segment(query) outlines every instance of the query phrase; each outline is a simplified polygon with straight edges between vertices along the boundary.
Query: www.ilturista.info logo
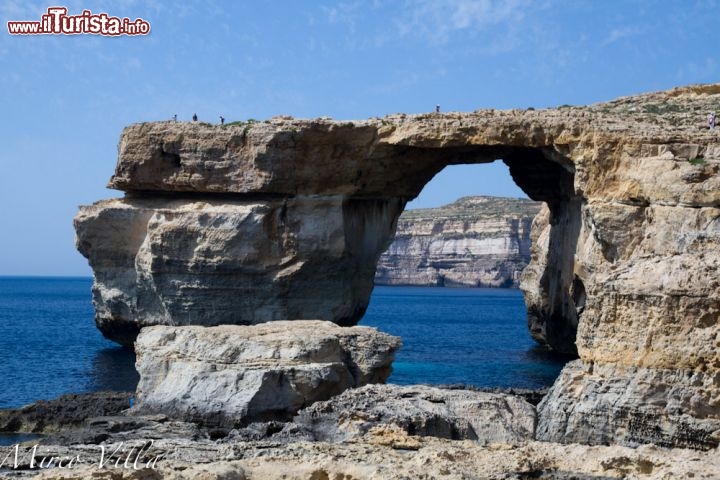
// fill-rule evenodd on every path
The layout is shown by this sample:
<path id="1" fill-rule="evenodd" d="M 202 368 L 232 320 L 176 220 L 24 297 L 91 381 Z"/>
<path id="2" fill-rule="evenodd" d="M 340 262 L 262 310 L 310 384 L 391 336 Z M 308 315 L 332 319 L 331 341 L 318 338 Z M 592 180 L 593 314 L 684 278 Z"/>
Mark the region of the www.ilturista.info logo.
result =
<path id="1" fill-rule="evenodd" d="M 67 35 L 82 34 L 89 34 L 115 36 L 124 35 L 147 35 L 150 31 L 150 24 L 141 18 L 131 21 L 127 18 L 118 18 L 104 13 L 94 14 L 89 10 L 85 10 L 79 15 L 67 15 L 67 7 L 49 7 L 46 14 L 43 14 L 40 21 L 7 21 L 8 33 L 15 35 L 24 35 L 63 34 Z"/>

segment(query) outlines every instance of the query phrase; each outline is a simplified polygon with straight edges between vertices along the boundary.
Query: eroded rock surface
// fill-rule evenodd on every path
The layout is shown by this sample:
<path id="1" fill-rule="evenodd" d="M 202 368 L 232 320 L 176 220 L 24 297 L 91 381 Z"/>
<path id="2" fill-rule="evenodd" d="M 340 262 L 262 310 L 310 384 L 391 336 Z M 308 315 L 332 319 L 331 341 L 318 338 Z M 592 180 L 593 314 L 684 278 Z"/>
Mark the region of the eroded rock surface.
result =
<path id="1" fill-rule="evenodd" d="M 395 238 L 388 249 L 380 258 L 375 279 L 375 285 L 407 285 L 461 287 L 518 287 L 520 276 L 530 259 L 530 229 L 533 219 L 540 209 L 540 204 L 529 200 L 497 197 L 464 197 L 451 204 L 439 208 L 406 210 L 399 218 Z"/>
<path id="2" fill-rule="evenodd" d="M 340 197 L 296 197 L 272 200 L 147 198 L 130 196 L 123 199 L 106 200 L 82 209 L 75 219 L 79 250 L 88 257 L 94 271 L 93 301 L 96 308 L 96 324 L 106 337 L 131 346 L 141 327 L 149 325 L 190 325 L 253 324 L 280 319 L 326 319 L 345 326 L 357 323 L 367 307 L 377 258 L 390 240 L 403 202 L 396 200 L 351 200 Z"/>
<path id="3" fill-rule="evenodd" d="M 159 326 L 143 329 L 136 342 L 137 366 L 140 377 L 133 413 L 139 415 L 160 413 L 177 420 L 189 421 L 207 426 L 231 428 L 246 425 L 254 421 L 287 420 L 302 408 L 320 400 L 325 400 L 349 388 L 385 381 L 391 372 L 391 363 L 400 344 L 399 339 L 369 327 L 343 328 L 329 322 L 317 321 L 279 321 L 253 326 L 228 325 L 207 328 L 196 326 L 175 327 Z"/>
<path id="4" fill-rule="evenodd" d="M 71 456 L 79 453 L 83 461 L 70 469 L 55 469 L 39 472 L 38 480 L 85 480 L 89 478 L 115 480 L 244 480 L 371 479 L 403 480 L 408 479 L 473 479 L 518 480 L 540 478 L 550 480 L 673 479 L 688 478 L 715 480 L 720 474 L 719 453 L 645 446 L 641 447 L 565 445 L 546 442 L 529 442 L 515 446 L 503 444 L 484 446 L 472 441 L 453 441 L 429 437 L 411 437 L 415 442 L 411 451 L 406 446 L 407 437 L 403 438 L 395 432 L 374 431 L 362 440 L 350 443 L 300 442 L 289 444 L 266 442 L 230 443 L 206 440 L 187 441 L 175 440 L 158 440 L 142 453 L 139 469 L 108 467 L 98 468 L 99 450 L 98 445 L 69 447 L 41 446 L 38 451 L 39 455 Z M 107 444 L 107 449 L 122 448 L 124 453 L 134 446 L 137 450 L 147 445 L 146 441 Z M 22 456 L 29 455 L 29 449 L 23 449 Z"/>
<path id="5" fill-rule="evenodd" d="M 130 407 L 131 392 L 99 392 L 84 394 L 67 394 L 53 400 L 43 400 L 18 408 L 0 410 L 0 432 L 23 432 L 44 433 L 55 432 L 84 424 L 87 418 L 114 415 L 119 414 Z"/>
<path id="6" fill-rule="evenodd" d="M 720 419 L 716 416 L 717 392 L 717 378 L 704 373 L 685 370 L 627 367 L 610 364 L 600 364 L 589 367 L 578 361 L 566 366 L 555 384 L 539 406 L 541 413 L 537 437 L 546 441 L 636 445 L 650 443 L 663 446 L 705 449 L 716 448 L 720 440 Z"/>
<path id="7" fill-rule="evenodd" d="M 94 291 L 98 325 L 107 336 L 129 344 L 141 326 L 153 324 L 234 323 L 245 324 L 282 318 L 318 318 L 348 325 L 358 320 L 367 305 L 378 256 L 391 242 L 397 218 L 406 201 L 415 197 L 429 179 L 446 165 L 504 160 L 517 184 L 533 199 L 547 204 L 534 223 L 532 257 L 522 281 L 532 336 L 558 351 L 580 355 L 583 376 L 600 367 L 623 377 L 628 384 L 651 378 L 669 392 L 694 391 L 698 380 L 705 392 L 688 398 L 696 404 L 678 415 L 693 417 L 693 425 L 706 433 L 720 417 L 720 278 L 720 138 L 705 127 L 706 114 L 720 105 L 720 85 L 703 85 L 626 98 L 586 107 L 393 116 L 356 122 L 278 118 L 254 124 L 227 126 L 165 122 L 129 126 L 122 134 L 116 171 L 109 185 L 127 192 L 126 198 L 83 208 L 76 220 L 79 247 L 96 272 Z M 580 423 L 581 408 L 562 410 L 563 402 L 580 402 L 589 408 L 603 439 L 625 441 L 627 434 L 610 420 L 612 408 L 624 408 L 630 421 L 645 422 L 642 404 L 656 400 L 649 392 L 597 402 L 589 396 L 598 390 L 580 379 L 561 383 L 539 413 L 546 437 L 563 439 L 566 426 Z M 672 441 L 680 425 L 672 410 L 657 408 L 664 421 L 650 423 L 643 441 Z M 594 443 L 598 437 L 577 435 L 572 438 Z M 218 213 L 227 206 L 238 213 Z"/>
<path id="8" fill-rule="evenodd" d="M 521 424 L 527 421 L 527 403 L 504 395 L 473 398 L 458 390 L 450 391 L 424 387 L 365 386 L 362 394 L 352 395 L 351 391 L 310 408 L 326 420 L 340 420 L 360 425 L 365 417 L 368 428 L 350 428 L 354 435 L 346 441 L 314 441 L 298 424 L 287 424 L 284 430 L 274 422 L 254 424 L 242 429 L 224 431 L 172 420 L 162 415 L 89 418 L 82 427 L 66 429 L 17 446 L 17 460 L 14 446 L 0 446 L 0 454 L 6 461 L 0 474 L 12 478 L 73 479 L 251 479 L 297 479 L 320 478 L 386 479 L 431 478 L 465 479 L 470 478 L 515 479 L 541 478 L 558 480 L 716 478 L 720 475 L 720 450 L 702 452 L 677 448 L 671 449 L 651 445 L 632 448 L 617 446 L 588 446 L 535 441 L 525 438 L 525 431 L 518 440 L 495 435 L 490 428 L 482 427 L 476 432 L 491 435 L 477 440 L 452 440 L 441 437 L 444 430 L 422 429 L 415 434 L 408 434 L 406 426 L 429 418 L 432 411 L 444 416 L 454 410 L 460 417 L 447 416 L 448 421 L 479 419 L 468 405 L 482 405 L 484 418 L 496 427 L 507 419 L 507 414 L 518 417 Z M 492 416 L 502 404 L 494 400 L 501 399 L 521 407 L 511 412 L 502 408 L 500 418 Z M 56 465 L 63 461 L 63 468 L 47 468 L 49 463 Z M 42 457 L 45 467 L 37 467 Z M 254 437 L 247 434 L 252 430 L 258 433 Z"/>
<path id="9" fill-rule="evenodd" d="M 78 479 L 235 479 L 380 478 L 384 479 L 435 478 L 463 479 L 472 478 L 512 479 L 543 478 L 558 480 L 716 478 L 720 475 L 720 450 L 701 452 L 679 448 L 670 449 L 652 445 L 631 448 L 619 446 L 589 446 L 535 441 L 525 438 L 525 431 L 514 440 L 485 427 L 476 430 L 482 435 L 491 434 L 478 440 L 453 440 L 441 438 L 443 429 L 421 428 L 414 434 L 408 434 L 407 426 L 424 422 L 434 411 L 450 422 L 479 420 L 478 413 L 495 426 L 503 425 L 510 414 L 529 426 L 528 405 L 522 400 L 505 394 L 472 398 L 475 392 L 451 391 L 425 387 L 365 386 L 356 395 L 349 391 L 329 401 L 316 404 L 308 409 L 331 425 L 337 420 L 358 425 L 367 418 L 368 427 L 350 429 L 353 434 L 347 441 L 317 441 L 299 424 L 276 422 L 257 423 L 241 429 L 223 430 L 170 419 L 163 415 L 88 418 L 81 427 L 72 422 L 59 431 L 17 446 L 0 446 L 0 457 L 5 459 L 0 475 L 7 478 Z M 53 403 L 60 409 L 70 409 L 78 401 L 103 400 L 100 394 L 61 397 Z M 504 409 L 500 400 L 520 408 Z M 483 413 L 467 407 L 481 404 Z M 63 468 L 48 468 L 50 463 L 57 467 L 59 461 Z M 43 459 L 43 469 L 37 465 Z"/>
<path id="10" fill-rule="evenodd" d="M 381 429 L 397 430 L 408 436 L 430 436 L 455 440 L 474 440 L 487 445 L 494 443 L 514 444 L 534 439 L 535 417 L 535 408 L 517 396 L 462 390 L 447 390 L 426 386 L 368 385 L 361 388 L 351 389 L 328 401 L 316 403 L 301 411 L 295 419 L 296 424 L 310 432 L 314 440 L 339 442 L 361 438 L 371 431 Z"/>

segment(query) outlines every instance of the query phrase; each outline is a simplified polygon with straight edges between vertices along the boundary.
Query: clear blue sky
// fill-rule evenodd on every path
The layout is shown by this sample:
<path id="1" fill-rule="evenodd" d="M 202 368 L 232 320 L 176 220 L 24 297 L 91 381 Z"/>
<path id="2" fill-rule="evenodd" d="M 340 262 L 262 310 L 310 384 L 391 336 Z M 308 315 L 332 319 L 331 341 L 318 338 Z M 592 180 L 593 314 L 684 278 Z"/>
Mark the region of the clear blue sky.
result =
<path id="1" fill-rule="evenodd" d="M 240 1 L 78 1 L 45 3 L 19 0 L 0 1 L 0 103 L 2 116 L 0 132 L 0 275 L 88 275 L 87 262 L 75 251 L 72 221 L 78 205 L 121 194 L 103 188 L 115 165 L 117 140 L 123 126 L 134 122 L 168 119 L 174 114 L 186 120 L 196 111 L 201 120 L 216 121 L 220 113 L 230 121 L 288 114 L 298 117 L 330 116 L 339 119 L 358 119 L 398 112 L 424 112 L 441 103 L 443 110 L 470 111 L 479 108 L 545 107 L 563 104 L 584 104 L 683 84 L 718 81 L 720 7 L 716 1 L 510 0 Z M 150 21 L 152 31 L 147 37 L 51 36 L 10 36 L 4 26 L 8 20 L 39 20 L 49 5 L 65 4 L 72 15 L 84 10 Z M 498 162 L 490 166 L 457 167 L 442 172 L 415 206 L 436 206 L 470 194 L 521 195 Z"/>

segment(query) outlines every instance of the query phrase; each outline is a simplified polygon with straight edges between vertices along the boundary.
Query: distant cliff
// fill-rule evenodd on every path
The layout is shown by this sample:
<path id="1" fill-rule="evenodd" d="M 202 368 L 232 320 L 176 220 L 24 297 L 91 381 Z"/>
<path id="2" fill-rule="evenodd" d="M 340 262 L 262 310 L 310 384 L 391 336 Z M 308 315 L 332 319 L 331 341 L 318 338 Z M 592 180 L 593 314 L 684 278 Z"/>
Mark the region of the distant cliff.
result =
<path id="1" fill-rule="evenodd" d="M 520 274 L 530 259 L 530 229 L 533 219 L 540 209 L 541 203 L 523 199 L 480 196 L 462 198 L 451 204 L 439 208 L 407 210 L 399 218 L 395 240 L 380 259 L 375 278 L 376 285 L 405 285 L 479 287 L 518 287 Z"/>

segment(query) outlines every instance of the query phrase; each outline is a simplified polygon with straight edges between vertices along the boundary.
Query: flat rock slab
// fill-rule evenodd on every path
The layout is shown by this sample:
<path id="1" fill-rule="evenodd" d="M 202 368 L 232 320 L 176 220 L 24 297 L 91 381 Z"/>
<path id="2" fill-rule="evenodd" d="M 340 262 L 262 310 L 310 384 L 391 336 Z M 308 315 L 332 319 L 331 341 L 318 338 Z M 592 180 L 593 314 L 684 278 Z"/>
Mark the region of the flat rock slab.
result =
<path id="1" fill-rule="evenodd" d="M 43 433 L 54 432 L 82 425 L 87 418 L 113 415 L 117 415 L 130 407 L 131 392 L 97 392 L 83 394 L 68 394 L 52 400 L 41 400 L 19 408 L 7 409 L 0 410 L 0 432 L 24 432 Z"/>
<path id="2" fill-rule="evenodd" d="M 535 408 L 518 396 L 463 390 L 446 390 L 427 386 L 367 385 L 361 388 L 349 390 L 331 400 L 316 403 L 300 412 L 294 421 L 298 425 L 312 434 L 314 440 L 336 442 L 358 439 L 366 435 L 377 436 L 380 431 L 400 431 L 412 436 L 429 436 L 457 440 L 473 440 L 486 445 L 497 443 L 512 444 L 533 439 L 536 420 Z"/>
<path id="3" fill-rule="evenodd" d="M 140 377 L 133 413 L 142 415 L 160 413 L 177 420 L 189 421 L 203 425 L 230 428 L 242 426 L 255 421 L 288 420 L 299 410 L 317 401 L 326 400 L 349 388 L 385 381 L 391 372 L 391 363 L 400 344 L 400 339 L 368 327 L 339 327 L 329 321 L 275 321 L 253 326 L 226 325 L 208 328 L 197 326 L 172 327 L 158 326 L 143 329 L 136 342 L 137 366 Z"/>
<path id="4" fill-rule="evenodd" d="M 25 470 L 28 479 L 32 474 L 33 480 L 76 480 L 99 479 L 128 480 L 242 480 L 373 479 L 392 480 L 425 479 L 460 480 L 477 479 L 509 480 L 532 479 L 554 480 L 673 479 L 720 479 L 720 457 L 717 453 L 646 446 L 638 447 L 565 445 L 543 442 L 531 442 L 508 448 L 487 447 L 471 441 L 454 441 L 425 437 L 419 449 L 413 452 L 368 442 L 270 444 L 263 442 L 244 443 L 231 447 L 226 444 L 207 441 L 157 441 L 147 453 L 149 458 L 165 454 L 152 468 L 137 471 L 124 468 L 98 467 L 99 446 L 93 445 L 87 450 L 77 446 L 70 449 L 50 446 L 40 448 L 41 455 L 80 455 L 84 463 L 71 469 L 51 469 L 40 472 Z M 22 448 L 21 455 L 26 459 L 31 453 L 30 448 Z"/>

